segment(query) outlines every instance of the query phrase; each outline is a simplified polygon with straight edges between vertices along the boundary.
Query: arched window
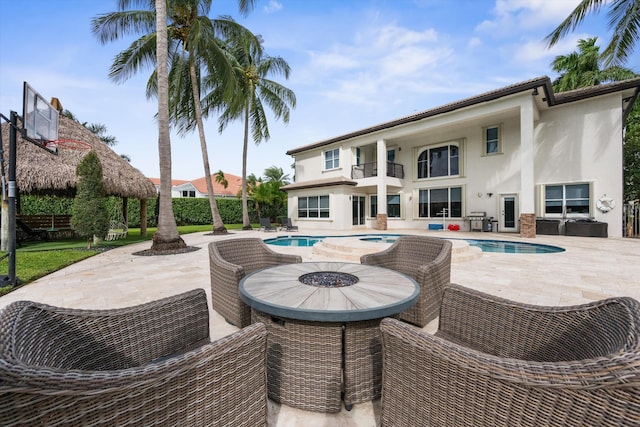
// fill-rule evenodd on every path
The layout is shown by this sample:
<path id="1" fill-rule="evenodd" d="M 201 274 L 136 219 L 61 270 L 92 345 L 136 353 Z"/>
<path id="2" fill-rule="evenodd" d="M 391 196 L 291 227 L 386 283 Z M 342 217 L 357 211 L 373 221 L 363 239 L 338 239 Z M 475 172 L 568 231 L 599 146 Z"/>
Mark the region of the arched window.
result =
<path id="1" fill-rule="evenodd" d="M 419 154 L 417 162 L 417 178 L 419 179 L 459 175 L 459 146 L 456 144 L 449 144 L 449 145 L 427 148 Z"/>

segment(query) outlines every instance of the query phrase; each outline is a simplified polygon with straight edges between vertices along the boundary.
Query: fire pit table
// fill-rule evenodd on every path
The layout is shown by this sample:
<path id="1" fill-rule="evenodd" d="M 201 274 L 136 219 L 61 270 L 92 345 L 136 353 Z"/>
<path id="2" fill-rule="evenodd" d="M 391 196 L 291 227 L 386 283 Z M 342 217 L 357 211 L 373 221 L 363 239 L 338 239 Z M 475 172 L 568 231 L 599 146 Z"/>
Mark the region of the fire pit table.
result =
<path id="1" fill-rule="evenodd" d="M 285 405 L 313 411 L 340 412 L 342 399 L 349 410 L 353 404 L 380 398 L 381 388 L 381 351 L 379 329 L 380 320 L 385 317 L 394 316 L 415 304 L 419 294 L 419 285 L 410 277 L 389 269 L 352 263 L 330 262 L 309 262 L 272 267 L 255 272 L 242 279 L 239 285 L 241 299 L 252 308 L 252 320 L 264 322 L 268 330 L 268 382 L 269 398 Z"/>

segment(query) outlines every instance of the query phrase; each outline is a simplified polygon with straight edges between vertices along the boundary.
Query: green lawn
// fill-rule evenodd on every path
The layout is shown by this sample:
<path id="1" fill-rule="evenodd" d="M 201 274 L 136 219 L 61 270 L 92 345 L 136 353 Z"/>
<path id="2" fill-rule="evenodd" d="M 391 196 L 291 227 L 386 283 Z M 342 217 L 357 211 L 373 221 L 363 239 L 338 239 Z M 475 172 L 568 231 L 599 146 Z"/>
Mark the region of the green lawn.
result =
<path id="1" fill-rule="evenodd" d="M 146 237 L 140 236 L 140 228 L 130 228 L 127 237 L 114 241 L 103 242 L 91 250 L 87 250 L 87 242 L 83 239 L 70 239 L 46 242 L 42 241 L 32 242 L 26 242 L 16 250 L 16 275 L 22 285 L 30 282 L 81 260 L 98 254 L 106 247 L 116 247 L 151 240 L 157 229 L 148 227 Z M 181 235 L 197 232 L 204 232 L 213 230 L 211 225 L 197 225 L 193 226 L 179 226 L 178 229 Z M 5 277 L 8 273 L 8 258 L 3 258 L 0 262 L 0 275 Z M 243 224 L 224 225 L 228 230 L 241 229 Z M 0 284 L 0 296 L 5 294 L 14 289 L 8 286 L 2 288 Z M 0 256 L 4 256 L 7 252 L 0 252 Z"/>

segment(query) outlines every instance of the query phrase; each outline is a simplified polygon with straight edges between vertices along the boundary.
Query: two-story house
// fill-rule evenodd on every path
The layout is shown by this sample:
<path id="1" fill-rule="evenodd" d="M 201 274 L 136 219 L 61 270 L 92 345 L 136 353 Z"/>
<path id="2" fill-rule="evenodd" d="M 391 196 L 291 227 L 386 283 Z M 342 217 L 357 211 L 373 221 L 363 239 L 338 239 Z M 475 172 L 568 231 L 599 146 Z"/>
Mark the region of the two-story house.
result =
<path id="1" fill-rule="evenodd" d="M 640 78 L 555 94 L 550 79 L 544 76 L 322 141 L 290 150 L 286 153 L 294 157 L 296 182 L 282 188 L 288 192 L 289 215 L 301 225 L 317 229 L 351 230 L 366 229 L 425 229 L 441 223 L 444 228 L 453 223 L 465 231 L 471 228 L 470 217 L 483 214 L 494 219 L 499 232 L 519 232 L 528 238 L 536 235 L 536 218 L 579 219 L 588 218 L 608 223 L 609 236 L 621 236 L 623 191 L 622 160 L 624 122 L 640 91 Z"/>

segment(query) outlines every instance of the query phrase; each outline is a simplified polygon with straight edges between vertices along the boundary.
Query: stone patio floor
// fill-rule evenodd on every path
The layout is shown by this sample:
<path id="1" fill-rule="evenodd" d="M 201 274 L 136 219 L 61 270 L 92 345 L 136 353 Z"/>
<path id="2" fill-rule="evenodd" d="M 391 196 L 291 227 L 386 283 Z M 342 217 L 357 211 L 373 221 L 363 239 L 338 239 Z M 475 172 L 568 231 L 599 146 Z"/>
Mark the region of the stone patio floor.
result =
<path id="1" fill-rule="evenodd" d="M 559 236 L 538 236 L 533 239 L 525 239 L 513 234 L 450 232 L 432 232 L 413 230 L 390 230 L 390 234 L 417 234 L 441 237 L 506 240 L 555 245 L 565 248 L 566 252 L 550 254 L 515 254 L 483 253 L 481 257 L 452 263 L 452 282 L 506 298 L 527 303 L 543 305 L 573 305 L 615 296 L 629 296 L 640 300 L 640 239 L 594 238 Z M 186 254 L 148 257 L 131 254 L 150 247 L 150 241 L 110 250 L 51 274 L 0 298 L 0 309 L 15 300 L 30 300 L 63 307 L 90 309 L 116 308 L 134 305 L 176 294 L 198 287 L 203 288 L 210 296 L 208 251 L 207 244 L 213 240 L 243 237 L 274 237 L 280 235 L 316 235 L 379 234 L 378 230 L 358 230 L 354 232 L 331 232 L 301 228 L 298 233 L 249 231 L 233 231 L 224 236 L 213 236 L 202 233 L 183 235 L 186 244 L 202 248 Z M 321 414 L 302 411 L 269 401 L 269 427 L 304 427 L 376 426 L 379 419 L 379 402 L 356 405 L 351 412 L 344 410 L 336 414 Z M 210 308 L 211 339 L 215 340 L 236 330 Z M 336 259 L 312 253 L 312 248 L 271 246 L 277 252 L 301 254 L 304 261 Z M 436 320 L 425 327 L 428 332 L 434 332 L 438 325 Z M 380 250 L 388 246 L 380 243 Z"/>

